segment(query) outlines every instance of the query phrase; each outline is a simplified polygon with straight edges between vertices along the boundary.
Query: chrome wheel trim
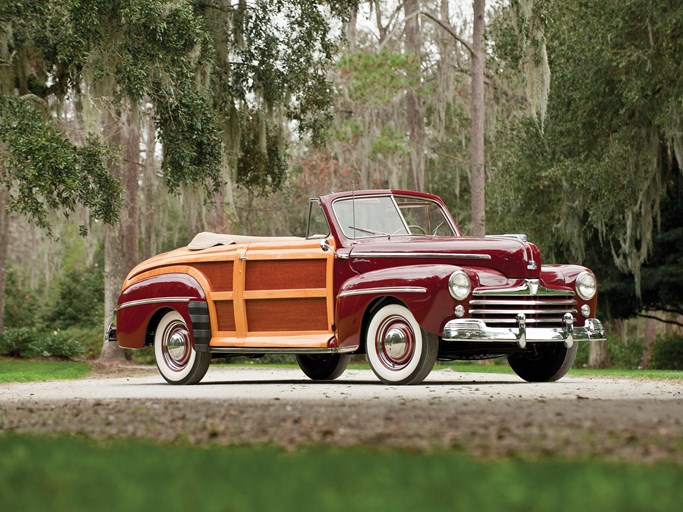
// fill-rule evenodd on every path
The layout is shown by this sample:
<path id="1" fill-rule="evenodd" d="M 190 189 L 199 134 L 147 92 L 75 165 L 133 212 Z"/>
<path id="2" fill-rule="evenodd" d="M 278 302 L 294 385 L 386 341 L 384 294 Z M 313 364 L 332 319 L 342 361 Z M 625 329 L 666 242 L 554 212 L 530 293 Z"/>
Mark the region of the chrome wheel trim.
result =
<path id="1" fill-rule="evenodd" d="M 173 320 L 165 329 L 162 339 L 162 346 L 165 362 L 170 369 L 174 371 L 182 371 L 188 363 L 191 348 L 190 335 L 183 321 Z"/>
<path id="2" fill-rule="evenodd" d="M 399 315 L 392 315 L 382 321 L 375 335 L 375 340 L 376 350 L 380 361 L 388 370 L 397 370 L 405 367 L 410 361 L 415 350 L 415 334 L 410 324 L 406 319 Z"/>

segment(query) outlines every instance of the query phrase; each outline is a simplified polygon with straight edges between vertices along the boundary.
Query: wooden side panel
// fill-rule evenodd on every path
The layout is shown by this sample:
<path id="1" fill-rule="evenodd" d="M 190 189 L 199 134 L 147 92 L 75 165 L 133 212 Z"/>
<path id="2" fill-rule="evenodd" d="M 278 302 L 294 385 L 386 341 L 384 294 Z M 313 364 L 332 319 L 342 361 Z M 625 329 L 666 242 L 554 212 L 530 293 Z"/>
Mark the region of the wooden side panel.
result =
<path id="1" fill-rule="evenodd" d="M 215 301 L 215 303 L 218 331 L 235 331 L 236 329 L 233 301 Z"/>
<path id="2" fill-rule="evenodd" d="M 329 328 L 327 316 L 327 306 L 325 297 L 318 298 L 270 299 L 246 300 L 247 320 L 250 332 L 294 332 L 317 331 L 327 331 Z"/>
<path id="3" fill-rule="evenodd" d="M 335 334 L 332 329 L 334 300 L 332 296 L 333 254 L 323 252 L 317 241 L 293 241 L 272 243 L 251 243 L 235 247 L 231 261 L 204 261 L 193 264 L 206 275 L 211 284 L 210 300 L 214 335 L 210 344 L 214 347 L 259 348 L 328 348 L 328 344 Z"/>
<path id="4" fill-rule="evenodd" d="M 192 263 L 192 266 L 204 274 L 209 282 L 213 292 L 227 292 L 233 290 L 233 261 L 212 261 L 210 262 L 202 262 Z"/>
<path id="5" fill-rule="evenodd" d="M 262 260 L 248 261 L 245 290 L 249 291 L 254 290 L 312 289 L 326 288 L 326 259 L 293 259 L 291 260 Z"/>

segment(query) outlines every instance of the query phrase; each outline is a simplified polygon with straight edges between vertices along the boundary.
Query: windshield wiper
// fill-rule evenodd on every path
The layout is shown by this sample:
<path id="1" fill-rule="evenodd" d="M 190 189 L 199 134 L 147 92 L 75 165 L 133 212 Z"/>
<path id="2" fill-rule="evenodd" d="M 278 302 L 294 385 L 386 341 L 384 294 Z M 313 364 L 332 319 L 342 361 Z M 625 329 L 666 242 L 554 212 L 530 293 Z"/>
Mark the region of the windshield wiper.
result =
<path id="1" fill-rule="evenodd" d="M 360 228 L 352 226 L 349 226 L 349 228 L 358 231 L 365 233 L 378 235 L 382 235 L 390 237 L 392 235 L 391 234 L 383 232 L 371 230 L 370 229 Z"/>
<path id="2" fill-rule="evenodd" d="M 442 221 L 435 227 L 432 233 L 432 236 L 435 236 L 439 228 L 443 225 L 445 221 Z"/>

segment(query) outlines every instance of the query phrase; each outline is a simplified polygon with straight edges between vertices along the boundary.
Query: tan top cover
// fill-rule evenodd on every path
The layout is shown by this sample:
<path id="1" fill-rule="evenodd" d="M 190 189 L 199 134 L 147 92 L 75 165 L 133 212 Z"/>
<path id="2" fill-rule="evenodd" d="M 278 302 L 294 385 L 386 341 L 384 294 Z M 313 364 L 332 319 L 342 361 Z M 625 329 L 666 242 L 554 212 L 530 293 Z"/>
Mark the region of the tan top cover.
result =
<path id="1" fill-rule="evenodd" d="M 300 237 L 264 237 L 224 234 L 207 232 L 201 232 L 195 236 L 187 247 L 191 250 L 201 250 L 220 245 L 229 245 L 243 243 L 265 242 L 290 241 L 305 240 Z"/>

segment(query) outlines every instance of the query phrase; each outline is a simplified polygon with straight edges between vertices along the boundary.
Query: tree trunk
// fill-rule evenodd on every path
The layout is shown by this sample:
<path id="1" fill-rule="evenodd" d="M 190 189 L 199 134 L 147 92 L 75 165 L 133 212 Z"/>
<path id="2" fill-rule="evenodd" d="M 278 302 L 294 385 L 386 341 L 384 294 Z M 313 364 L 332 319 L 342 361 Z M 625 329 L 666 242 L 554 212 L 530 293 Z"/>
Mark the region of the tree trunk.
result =
<path id="1" fill-rule="evenodd" d="M 357 34 L 357 8 L 353 8 L 349 21 L 346 27 L 346 35 L 348 44 L 348 48 L 350 52 L 356 52 Z"/>
<path id="2" fill-rule="evenodd" d="M 145 137 L 145 150 L 143 186 L 142 194 L 144 198 L 144 204 L 140 208 L 142 212 L 142 216 L 140 225 L 142 232 L 142 238 L 143 242 L 141 258 L 148 258 L 156 253 L 155 226 L 157 218 L 156 213 L 154 193 L 159 181 L 157 177 L 158 168 L 155 153 L 156 127 L 151 115 L 145 119 L 146 132 Z"/>
<path id="3" fill-rule="evenodd" d="M 609 354 L 608 341 L 595 341 L 593 340 L 588 343 L 590 343 L 588 366 L 590 368 L 608 368 L 611 366 Z"/>
<path id="4" fill-rule="evenodd" d="M 139 202 L 138 198 L 139 188 L 138 182 L 140 171 L 140 145 L 139 122 L 136 107 L 125 99 L 116 114 L 108 117 L 105 126 L 105 136 L 110 146 L 115 150 L 120 150 L 121 161 L 112 164 L 111 171 L 114 176 L 121 180 L 124 190 L 123 205 L 118 223 L 111 226 L 105 226 L 105 267 L 104 271 L 105 307 L 105 331 L 113 316 L 121 286 L 128 272 L 138 261 L 138 220 Z M 99 360 L 125 360 L 125 352 L 115 344 L 108 342 L 105 337 Z"/>
<path id="5" fill-rule="evenodd" d="M 6 266 L 8 253 L 9 237 L 9 214 L 6 210 L 8 201 L 9 194 L 4 185 L 0 183 L 0 332 L 4 331 L 4 307 Z M 10 24 L 0 23 L 0 95 L 7 95 L 12 94 L 14 87 L 13 59 L 11 48 L 13 45 L 13 40 Z M 3 176 L 4 166 L 4 158 L 0 152 L 0 176 Z"/>
<path id="6" fill-rule="evenodd" d="M 0 186 L 0 333 L 4 331 L 4 307 L 6 266 L 8 253 L 9 239 L 9 212 L 6 211 L 8 197 L 8 192 L 4 187 Z M 2 162 L 0 162 L 0 176 L 2 173 Z"/>
<path id="7" fill-rule="evenodd" d="M 406 95 L 407 118 L 410 144 L 409 175 L 408 186 L 414 190 L 424 191 L 424 176 L 425 170 L 424 155 L 425 135 L 424 116 L 415 91 L 409 90 Z M 406 19 L 405 30 L 405 45 L 406 53 L 414 55 L 419 71 L 421 66 L 421 39 L 419 19 L 417 15 L 419 9 L 418 0 L 404 0 L 404 15 Z"/>
<path id="8" fill-rule="evenodd" d="M 643 352 L 641 362 L 641 368 L 646 369 L 650 368 L 653 346 L 656 339 L 656 333 L 657 321 L 654 317 L 656 312 L 653 310 L 647 310 L 646 313 L 650 316 L 645 319 L 645 326 Z"/>
<path id="9" fill-rule="evenodd" d="M 474 16 L 473 25 L 473 39 L 471 59 L 471 152 L 470 175 L 471 201 L 471 234 L 475 236 L 485 236 L 485 176 L 484 157 L 485 153 L 484 138 L 484 80 L 485 58 L 484 38 L 485 18 L 485 0 L 473 0 L 473 7 Z"/>

